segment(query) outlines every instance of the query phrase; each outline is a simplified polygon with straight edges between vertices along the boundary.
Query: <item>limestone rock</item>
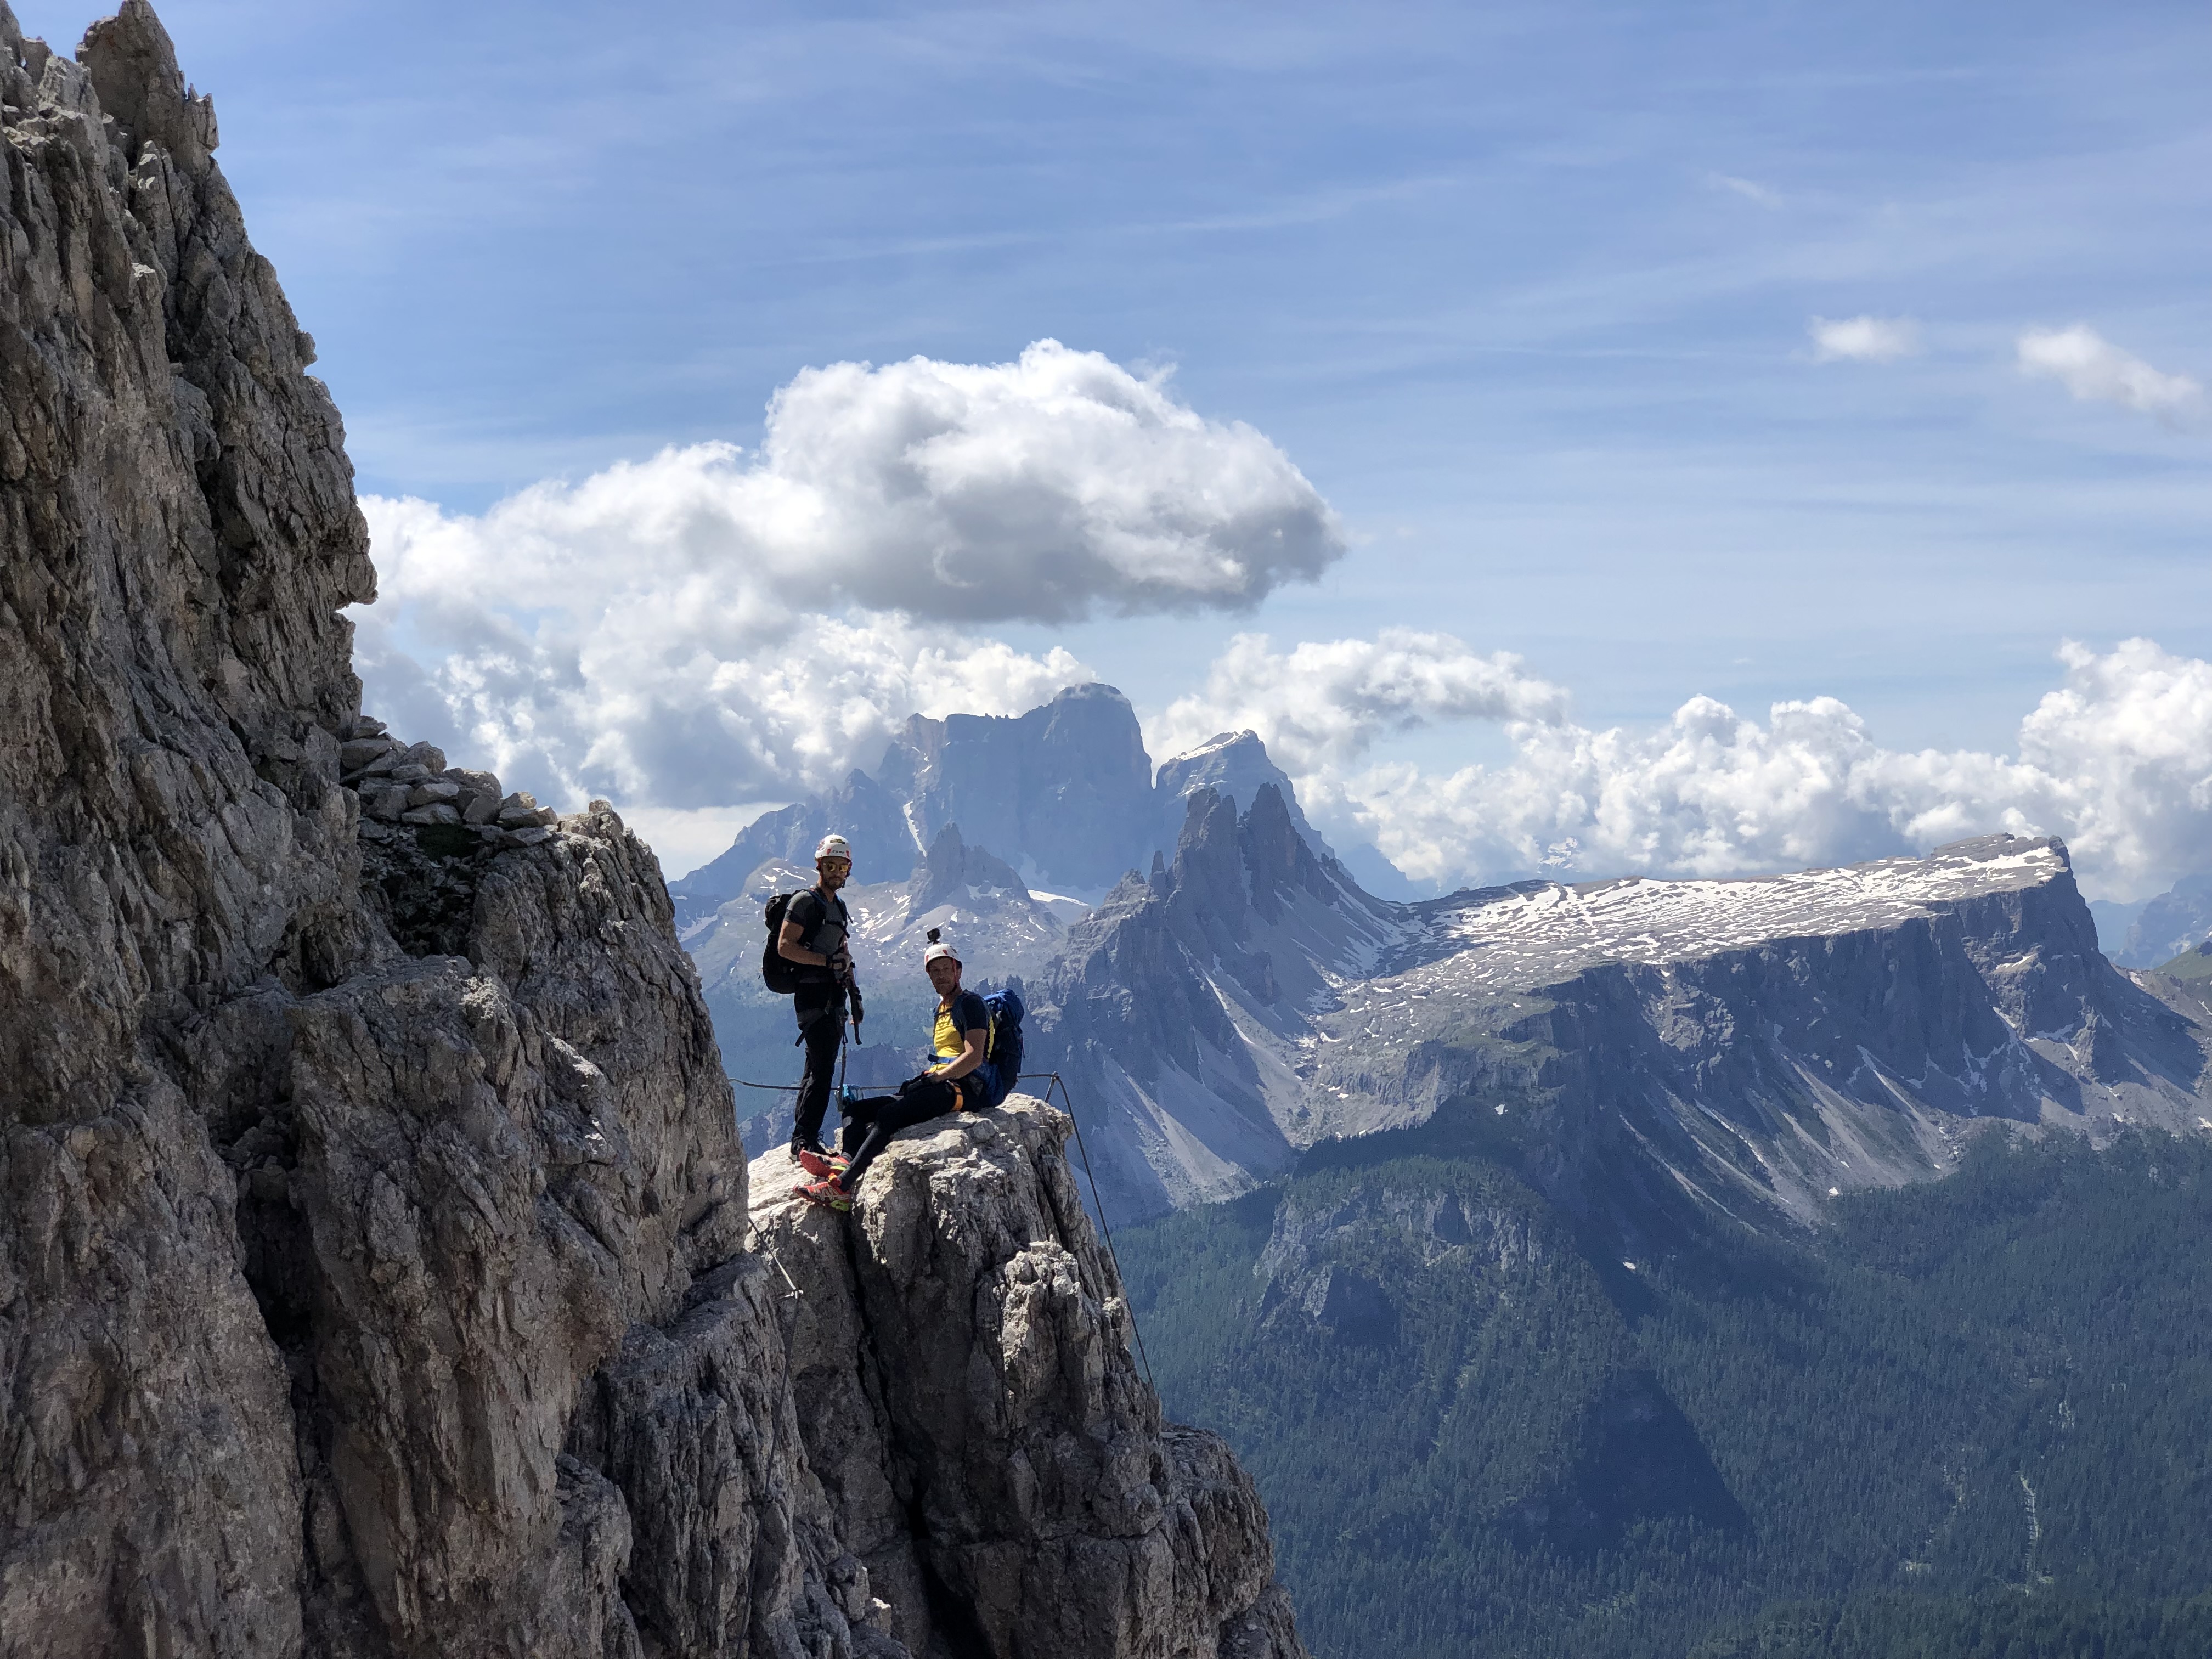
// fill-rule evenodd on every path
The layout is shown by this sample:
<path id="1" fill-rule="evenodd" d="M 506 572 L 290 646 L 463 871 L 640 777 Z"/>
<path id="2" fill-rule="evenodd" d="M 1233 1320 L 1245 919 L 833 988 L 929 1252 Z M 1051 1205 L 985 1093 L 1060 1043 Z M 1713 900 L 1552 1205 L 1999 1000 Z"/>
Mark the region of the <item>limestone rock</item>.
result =
<path id="1" fill-rule="evenodd" d="M 812 1206 L 789 1190 L 804 1178 L 780 1149 L 753 1165 L 756 1237 L 798 1290 L 790 1354 L 800 1429 L 844 1538 L 895 1608 L 899 1636 L 910 1648 L 1074 1658 L 1127 1655 L 1302 1655 L 1273 1573 L 1264 1513 L 1250 1485 L 1216 1436 L 1167 1425 L 1131 1353 L 1131 1318 L 1113 1263 L 1097 1243 L 1062 1152 L 1071 1121 L 1042 1103 L 1017 1094 L 995 1111 L 940 1118 L 898 1137 L 866 1176 L 850 1216 Z"/>
<path id="2" fill-rule="evenodd" d="M 337 419 L 297 326 L 212 157 L 218 130 L 143 0 L 91 29 L 75 62 L 25 38 L 0 0 L 0 1656 L 72 1659 L 120 1654 L 384 1659 L 526 1654 L 549 1659 L 641 1659 L 647 1655 L 897 1659 L 919 1586 L 873 1569 L 813 1466 L 794 1410 L 784 1281 L 748 1246 L 747 1175 L 712 1030 L 653 856 L 603 804 L 563 819 L 361 714 L 343 608 L 375 591 Z M 1114 1470 L 1156 1468 L 1144 1480 L 1091 1479 L 1080 1453 L 1040 1490 L 1131 1498 L 1190 1487 L 1193 1520 L 1256 1513 L 1223 1460 L 1145 1437 L 1149 1407 L 1075 1289 L 1097 1281 L 1079 1243 L 1031 1247 L 1019 1316 L 1098 1370 Z M 1099 1585 L 1127 1586 L 1132 1547 L 1164 1563 L 1197 1629 L 1241 1597 L 1255 1546 L 1223 1543 L 1203 1576 L 1143 1529 L 1141 1502 L 1103 1540 Z M 1073 1513 L 1009 1535 L 1061 1583 L 1091 1522 Z M 888 1422 L 875 1443 L 884 1490 L 939 1448 Z M 988 1241 L 1033 1236 L 1019 1191 L 1003 1216 L 962 1211 Z M 1220 1627 L 1276 1628 L 1266 1591 Z M 972 1441 L 945 1465 L 977 1481 L 989 1448 Z M 1037 1407 L 1003 1425 L 1040 1447 Z M 1031 1568 L 997 1555 L 993 1584 Z"/>

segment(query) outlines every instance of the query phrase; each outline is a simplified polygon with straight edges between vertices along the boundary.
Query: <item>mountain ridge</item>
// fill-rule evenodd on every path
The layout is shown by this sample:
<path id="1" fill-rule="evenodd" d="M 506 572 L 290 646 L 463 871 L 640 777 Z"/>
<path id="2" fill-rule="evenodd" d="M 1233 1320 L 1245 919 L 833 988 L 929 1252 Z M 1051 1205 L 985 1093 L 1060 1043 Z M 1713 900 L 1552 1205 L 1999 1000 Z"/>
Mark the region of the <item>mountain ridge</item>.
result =
<path id="1" fill-rule="evenodd" d="M 1995 1121 L 2105 1136 L 2128 1121 L 2197 1133 L 2205 1108 L 2207 1032 L 2195 1013 L 2106 962 L 2059 842 L 1996 836 L 1838 869 L 1732 881 L 1525 882 L 1405 906 L 1374 899 L 1335 866 L 1313 862 L 1294 939 L 1259 921 L 1253 875 L 1221 857 L 1235 809 L 1200 794 L 1173 866 L 1160 861 L 1142 893 L 1127 882 L 1068 944 L 1069 958 L 1040 985 L 1037 1048 L 1090 1091 L 1117 1171 L 1117 1200 L 1139 1213 L 1232 1194 L 1323 1139 L 1409 1127 L 1445 1113 L 1494 1113 L 1542 1151 L 1549 1192 L 1595 1182 L 1601 1164 L 1664 1210 L 1681 1190 L 1723 1212 L 1738 1204 L 1789 1224 L 1812 1219 L 1828 1194 L 1938 1174 Z M 1123 999 L 1182 1011 L 1188 1035 L 1103 1042 L 1084 1007 L 1121 1008 Z M 1300 995 L 1285 1000 L 1261 977 L 1245 938 L 1255 926 L 1271 933 L 1265 975 L 1295 973 Z"/>
<path id="2" fill-rule="evenodd" d="M 763 815 L 740 830 L 727 850 L 671 884 L 684 927 L 727 902 L 761 865 L 775 860 L 805 866 L 821 836 L 843 833 L 856 848 L 856 877 L 869 882 L 907 880 L 934 836 L 956 823 L 971 841 L 993 848 L 1038 887 L 1097 896 L 1130 871 L 1144 869 L 1154 854 L 1172 854 L 1188 796 L 1206 787 L 1249 798 L 1263 783 L 1282 792 L 1298 832 L 1324 860 L 1338 856 L 1298 808 L 1291 785 L 1253 732 L 1225 732 L 1153 767 L 1132 706 L 1116 687 L 1090 682 L 1067 688 L 1019 717 L 954 714 L 938 720 L 911 716 L 872 769 L 854 769 L 835 787 Z M 1379 878 L 1410 891 L 1411 884 L 1371 846 L 1354 849 Z"/>

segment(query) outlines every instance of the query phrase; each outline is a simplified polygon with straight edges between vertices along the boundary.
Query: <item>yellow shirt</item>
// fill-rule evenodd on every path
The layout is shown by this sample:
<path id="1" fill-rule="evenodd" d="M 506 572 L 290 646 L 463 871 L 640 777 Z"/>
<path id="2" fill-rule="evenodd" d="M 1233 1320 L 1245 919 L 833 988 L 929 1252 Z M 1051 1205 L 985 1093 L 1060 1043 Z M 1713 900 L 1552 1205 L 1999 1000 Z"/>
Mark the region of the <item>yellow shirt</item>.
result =
<path id="1" fill-rule="evenodd" d="M 979 994 L 963 990 L 957 995 L 950 1007 L 940 1006 L 936 1017 L 933 1039 L 935 1061 L 940 1065 L 956 1059 L 965 1050 L 965 1031 L 971 1030 L 988 1030 L 988 1014 Z"/>

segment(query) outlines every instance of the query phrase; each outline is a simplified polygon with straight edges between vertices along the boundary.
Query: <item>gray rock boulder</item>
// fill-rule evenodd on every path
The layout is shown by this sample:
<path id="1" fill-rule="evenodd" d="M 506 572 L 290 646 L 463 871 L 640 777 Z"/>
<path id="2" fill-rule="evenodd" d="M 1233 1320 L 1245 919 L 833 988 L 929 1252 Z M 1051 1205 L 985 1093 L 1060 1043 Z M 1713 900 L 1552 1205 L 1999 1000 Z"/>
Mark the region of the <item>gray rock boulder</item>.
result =
<path id="1" fill-rule="evenodd" d="M 1093 1233 L 1062 1151 L 1071 1121 L 1037 1100 L 1015 1095 L 996 1111 L 945 1118 L 905 1133 L 867 1172 L 850 1216 L 814 1207 L 787 1193 L 802 1177 L 780 1150 L 757 1161 L 751 1174 L 757 1242 L 792 1279 L 793 1390 L 810 1460 L 872 1586 L 892 1599 L 896 1633 L 911 1650 L 1073 1659 L 1141 1654 L 1251 1658 L 1301 1655 L 1255 1493 L 1217 1436 L 1168 1425 L 1131 1354 L 1132 1325 L 1117 1273 Z"/>

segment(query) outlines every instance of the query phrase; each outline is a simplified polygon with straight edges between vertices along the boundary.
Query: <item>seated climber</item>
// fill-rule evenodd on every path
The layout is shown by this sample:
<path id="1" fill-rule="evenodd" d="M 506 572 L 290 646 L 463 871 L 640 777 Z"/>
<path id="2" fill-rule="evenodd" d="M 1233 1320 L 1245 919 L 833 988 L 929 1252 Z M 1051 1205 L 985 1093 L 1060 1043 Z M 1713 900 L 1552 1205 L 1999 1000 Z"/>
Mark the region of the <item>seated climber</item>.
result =
<path id="1" fill-rule="evenodd" d="M 850 1097 L 841 1103 L 842 1143 L 849 1162 L 820 1180 L 795 1189 L 811 1202 L 848 1211 L 864 1172 L 896 1132 L 952 1111 L 980 1109 L 993 1103 L 992 1077 L 987 1066 L 991 1019 L 981 996 L 961 988 L 962 963 L 951 945 L 933 941 L 924 952 L 925 970 L 939 996 L 933 1036 L 933 1066 L 901 1085 L 895 1095 L 866 1099 Z"/>

